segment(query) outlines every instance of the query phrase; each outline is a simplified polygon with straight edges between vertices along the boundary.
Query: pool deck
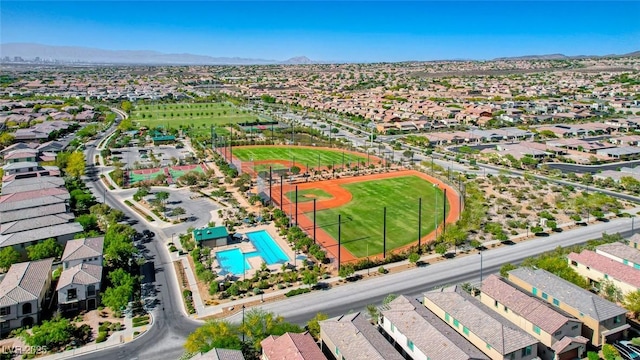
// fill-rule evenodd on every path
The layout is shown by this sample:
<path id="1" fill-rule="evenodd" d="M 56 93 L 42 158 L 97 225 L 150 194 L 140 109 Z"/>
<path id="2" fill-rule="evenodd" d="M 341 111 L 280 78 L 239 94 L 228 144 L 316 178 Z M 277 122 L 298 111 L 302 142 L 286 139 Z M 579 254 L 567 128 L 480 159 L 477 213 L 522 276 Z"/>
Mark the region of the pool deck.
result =
<path id="1" fill-rule="evenodd" d="M 236 233 L 243 234 L 264 230 L 265 230 L 282 250 L 289 259 L 288 263 L 294 263 L 295 254 L 284 237 L 279 235 L 273 222 L 265 225 L 251 226 L 244 226 L 236 228 Z M 247 240 L 243 240 L 243 241 L 224 246 L 217 247 L 212 250 L 212 256 L 217 252 L 237 248 L 244 254 L 258 251 L 253 244 L 253 243 Z M 253 277 L 256 271 L 260 269 L 264 260 L 259 256 L 254 257 L 245 258 L 251 267 L 243 276 L 249 277 Z M 282 267 L 282 264 L 276 263 L 277 264 L 268 265 L 267 268 L 274 272 L 280 271 Z M 212 265 L 214 271 L 218 271 L 221 269 L 220 265 L 216 259 L 213 260 Z M 223 276 L 219 276 L 219 280 L 225 277 Z"/>

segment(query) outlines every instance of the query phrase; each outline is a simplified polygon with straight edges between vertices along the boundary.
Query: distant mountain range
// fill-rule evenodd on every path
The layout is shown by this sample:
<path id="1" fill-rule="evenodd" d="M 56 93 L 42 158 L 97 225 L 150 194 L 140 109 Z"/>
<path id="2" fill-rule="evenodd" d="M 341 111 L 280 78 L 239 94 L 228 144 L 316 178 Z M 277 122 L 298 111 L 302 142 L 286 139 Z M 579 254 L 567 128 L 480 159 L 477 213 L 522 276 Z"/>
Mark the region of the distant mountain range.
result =
<path id="1" fill-rule="evenodd" d="M 103 64 L 130 64 L 153 65 L 252 65 L 285 64 L 297 65 L 302 64 L 312 64 L 329 63 L 310 60 L 304 56 L 294 57 L 284 61 L 234 57 L 215 57 L 204 55 L 198 55 L 186 53 L 178 54 L 170 54 L 145 50 L 108 50 L 95 48 L 68 46 L 55 46 L 30 43 L 7 43 L 0 45 L 0 61 L 8 58 L 11 62 L 17 57 L 27 61 L 33 61 L 37 58 L 41 61 L 47 62 L 70 63 Z M 556 60 L 609 57 L 640 57 L 640 51 L 630 53 L 620 55 L 588 56 L 584 55 L 570 56 L 560 54 L 532 55 L 513 57 L 501 57 L 493 60 Z"/>
<path id="2" fill-rule="evenodd" d="M 513 57 L 503 57 L 492 59 L 496 61 L 503 60 L 566 60 L 573 59 L 596 58 L 626 57 L 640 57 L 640 51 L 636 51 L 634 52 L 625 54 L 621 54 L 597 55 L 583 55 L 569 56 L 562 54 L 535 55 L 529 55 Z"/>
<path id="3" fill-rule="evenodd" d="M 216 57 L 184 53 L 180 54 L 168 54 L 155 51 L 139 50 L 109 50 L 85 47 L 63 46 L 56 46 L 28 43 L 7 43 L 0 45 L 0 58 L 8 58 L 12 60 L 17 57 L 30 61 L 38 58 L 42 61 L 51 61 L 71 63 L 114 64 L 174 65 L 253 65 L 276 64 L 311 64 L 316 63 L 304 56 L 296 57 L 284 61 L 233 57 Z"/>

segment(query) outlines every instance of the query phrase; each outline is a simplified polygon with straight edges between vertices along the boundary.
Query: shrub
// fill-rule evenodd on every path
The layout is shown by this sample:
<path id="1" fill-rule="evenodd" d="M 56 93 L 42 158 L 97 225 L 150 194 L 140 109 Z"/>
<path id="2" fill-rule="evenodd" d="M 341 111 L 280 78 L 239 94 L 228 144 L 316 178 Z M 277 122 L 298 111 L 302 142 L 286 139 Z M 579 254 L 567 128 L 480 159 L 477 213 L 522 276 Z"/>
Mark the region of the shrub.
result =
<path id="1" fill-rule="evenodd" d="M 295 289 L 290 291 L 285 294 L 286 297 L 289 297 L 301 294 L 307 293 L 311 291 L 309 288 L 298 288 L 300 289 Z"/>
<path id="2" fill-rule="evenodd" d="M 383 274 L 385 274 L 389 271 L 387 270 L 382 266 L 381 265 L 378 269 L 378 273 Z"/>
<path id="3" fill-rule="evenodd" d="M 96 343 L 100 343 L 106 341 L 107 337 L 108 337 L 108 333 L 105 331 L 99 331 L 98 335 L 96 338 Z"/>

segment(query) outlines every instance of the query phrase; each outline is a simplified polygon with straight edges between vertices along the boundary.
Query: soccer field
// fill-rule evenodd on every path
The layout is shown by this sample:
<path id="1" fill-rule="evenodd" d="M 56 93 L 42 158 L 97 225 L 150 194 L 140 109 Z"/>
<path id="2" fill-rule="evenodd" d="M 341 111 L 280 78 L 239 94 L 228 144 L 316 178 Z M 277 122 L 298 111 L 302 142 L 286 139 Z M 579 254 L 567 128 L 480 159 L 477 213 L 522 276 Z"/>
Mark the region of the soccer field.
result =
<path id="1" fill-rule="evenodd" d="M 239 147 L 233 148 L 233 156 L 243 161 L 266 161 L 270 160 L 295 162 L 298 166 L 302 166 L 312 168 L 331 166 L 337 169 L 349 165 L 352 167 L 358 162 L 366 164 L 367 159 L 367 155 L 356 154 L 339 150 L 332 150 L 321 148 L 286 146 L 252 146 L 248 147 Z M 262 166 L 266 166 L 263 162 Z"/>
<path id="2" fill-rule="evenodd" d="M 424 236 L 434 230 L 436 221 L 439 225 L 443 220 L 443 207 L 444 195 L 442 190 L 431 183 L 416 176 L 404 176 L 393 178 L 359 182 L 340 185 L 352 194 L 352 200 L 343 206 L 317 211 L 317 225 L 338 241 L 338 214 L 341 214 L 341 244 L 357 257 L 367 257 L 367 245 L 369 254 L 373 255 L 383 253 L 383 208 L 387 207 L 387 251 L 418 241 L 418 199 L 422 197 L 422 214 L 421 235 Z M 305 213 L 306 216 L 312 218 L 313 213 Z M 447 214 L 450 208 L 447 204 Z"/>
<path id="3" fill-rule="evenodd" d="M 178 103 L 175 104 L 137 105 L 131 113 L 131 119 L 139 124 L 150 128 L 161 127 L 173 127 L 171 128 L 187 127 L 193 124 L 194 129 L 209 132 L 211 125 L 220 125 L 250 121 L 254 121 L 260 117 L 247 111 L 236 108 L 232 103 Z"/>

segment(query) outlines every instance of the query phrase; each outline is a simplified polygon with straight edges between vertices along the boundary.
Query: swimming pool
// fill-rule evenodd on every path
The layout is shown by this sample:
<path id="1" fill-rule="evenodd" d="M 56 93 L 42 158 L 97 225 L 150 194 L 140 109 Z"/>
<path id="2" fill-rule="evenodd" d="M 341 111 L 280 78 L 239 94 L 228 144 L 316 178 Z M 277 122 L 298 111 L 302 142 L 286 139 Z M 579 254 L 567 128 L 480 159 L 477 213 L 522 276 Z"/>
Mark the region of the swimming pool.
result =
<path id="1" fill-rule="evenodd" d="M 244 274 L 245 271 L 252 268 L 246 260 L 251 257 L 255 257 L 260 256 L 267 265 L 289 262 L 289 258 L 273 239 L 266 230 L 261 231 L 251 232 L 246 234 L 256 249 L 256 251 L 243 254 L 241 250 L 237 248 L 216 252 L 216 257 L 222 270 L 219 274 L 223 275 L 228 273 L 232 273 L 236 275 Z"/>
<path id="2" fill-rule="evenodd" d="M 258 253 L 269 266 L 276 263 L 283 263 L 289 261 L 288 257 L 273 239 L 265 229 L 260 231 L 252 232 L 246 234 L 247 236 L 256 248 Z"/>

